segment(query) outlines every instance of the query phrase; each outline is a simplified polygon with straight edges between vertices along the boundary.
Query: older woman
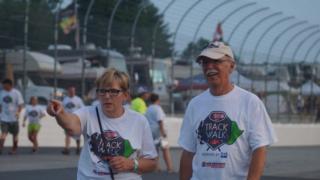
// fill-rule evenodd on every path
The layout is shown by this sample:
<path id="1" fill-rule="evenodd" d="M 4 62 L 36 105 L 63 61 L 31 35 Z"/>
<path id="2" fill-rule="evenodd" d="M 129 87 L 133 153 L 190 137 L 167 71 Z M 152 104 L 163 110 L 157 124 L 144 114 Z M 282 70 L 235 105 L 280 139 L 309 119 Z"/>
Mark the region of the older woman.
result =
<path id="1" fill-rule="evenodd" d="M 59 101 L 53 100 L 49 105 L 47 109 L 47 113 L 55 117 L 59 125 L 72 135 L 78 135 L 82 133 L 84 136 L 84 146 L 80 156 L 78 167 L 77 180 L 94 179 L 141 179 L 140 173 L 148 172 L 155 169 L 157 162 L 156 163 L 157 154 L 153 142 L 149 125 L 145 117 L 133 111 L 123 107 L 123 102 L 129 97 L 129 79 L 127 74 L 114 69 L 109 69 L 96 81 L 97 91 L 97 96 L 100 103 L 95 106 L 90 106 L 79 109 L 74 114 L 66 112 Z"/>

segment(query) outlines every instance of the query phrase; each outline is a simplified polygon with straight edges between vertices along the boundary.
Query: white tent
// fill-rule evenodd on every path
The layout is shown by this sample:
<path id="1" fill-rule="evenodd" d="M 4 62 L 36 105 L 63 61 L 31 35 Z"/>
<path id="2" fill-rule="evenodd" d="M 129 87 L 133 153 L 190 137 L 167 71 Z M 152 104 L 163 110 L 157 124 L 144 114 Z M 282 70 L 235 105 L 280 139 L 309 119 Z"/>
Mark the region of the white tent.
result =
<path id="1" fill-rule="evenodd" d="M 302 85 L 300 88 L 302 95 L 312 95 L 310 94 L 316 95 L 320 95 L 320 87 L 315 83 L 310 80 L 309 81 Z"/>
<path id="2" fill-rule="evenodd" d="M 271 114 L 282 113 L 288 112 L 288 105 L 285 99 L 282 95 L 278 94 L 271 94 L 273 95 L 268 95 L 266 98 L 266 107 L 267 111 Z M 279 102 L 279 106 L 278 104 Z"/>
<path id="3" fill-rule="evenodd" d="M 245 89 L 250 90 L 257 92 L 269 92 L 269 93 L 273 92 L 286 91 L 290 91 L 290 88 L 287 82 L 281 81 L 279 82 L 275 80 L 269 80 L 266 82 L 263 80 L 253 80 L 249 79 L 238 73 L 238 71 L 234 71 L 231 76 L 231 81 L 241 87 Z M 295 91 L 296 90 L 292 88 L 291 91 Z"/>
<path id="4" fill-rule="evenodd" d="M 254 81 L 253 84 L 254 90 L 257 92 L 274 92 L 285 91 L 289 91 L 290 89 L 289 85 L 285 82 L 281 81 L 279 82 L 275 80 L 271 80 L 267 81 L 260 80 L 258 81 Z"/>
<path id="5" fill-rule="evenodd" d="M 249 79 L 240 74 L 239 73 L 239 72 L 235 70 L 231 75 L 231 82 L 237 85 L 242 88 L 249 90 L 251 89 L 251 84 L 252 80 Z"/>

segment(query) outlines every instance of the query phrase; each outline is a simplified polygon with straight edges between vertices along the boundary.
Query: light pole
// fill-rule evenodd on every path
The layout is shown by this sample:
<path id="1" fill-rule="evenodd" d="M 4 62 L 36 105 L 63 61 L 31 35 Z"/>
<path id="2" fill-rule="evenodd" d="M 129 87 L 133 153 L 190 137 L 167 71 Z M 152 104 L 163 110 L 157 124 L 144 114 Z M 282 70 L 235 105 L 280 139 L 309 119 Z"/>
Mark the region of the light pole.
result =
<path id="1" fill-rule="evenodd" d="M 86 89 L 85 82 L 85 63 L 86 53 L 87 35 L 87 26 L 90 13 L 92 8 L 95 1 L 96 0 L 90 0 L 90 2 L 85 14 L 83 26 L 82 41 L 83 42 L 82 49 L 82 61 L 81 78 L 81 92 L 82 98 L 84 98 Z"/>
<path id="2" fill-rule="evenodd" d="M 26 67 L 27 59 L 26 55 L 28 50 L 28 36 L 29 14 L 30 2 L 29 0 L 25 0 L 26 6 L 25 11 L 24 28 L 24 42 L 23 59 L 23 92 L 23 97 L 26 103 L 27 99 L 26 98 L 27 78 L 27 72 Z"/>
<path id="3" fill-rule="evenodd" d="M 175 46 L 176 36 L 177 38 L 177 33 L 183 21 L 190 11 L 197 6 L 197 4 L 201 2 L 203 0 L 197 0 L 186 10 L 179 21 L 177 26 L 174 32 L 173 37 L 173 47 Z M 169 100 L 171 108 L 171 114 L 174 114 L 174 109 L 173 92 L 173 88 L 171 87 L 170 89 Z M 171 75 L 172 81 L 174 78 L 174 51 L 173 49 L 171 56 Z"/>
<path id="4" fill-rule="evenodd" d="M 161 18 L 159 18 L 155 24 L 153 29 L 152 38 L 152 42 L 151 59 L 151 66 L 152 72 L 151 76 L 153 77 L 154 76 L 153 72 L 154 74 L 154 58 L 156 54 L 156 38 L 157 32 L 159 25 L 160 21 L 161 23 Z M 176 0 L 173 0 L 169 2 L 162 12 L 160 17 L 162 17 L 165 13 L 172 5 Z M 172 85 L 172 82 L 169 83 Z"/>
<path id="5" fill-rule="evenodd" d="M 130 52 L 133 51 L 134 51 L 135 41 L 135 33 L 137 24 L 142 12 L 149 4 L 147 0 L 144 0 L 142 5 L 141 7 L 138 11 L 134 19 L 134 20 L 131 31 L 130 42 Z"/>
<path id="6" fill-rule="evenodd" d="M 54 85 L 53 98 L 55 98 L 57 89 L 57 67 L 58 55 L 58 51 L 57 47 L 58 43 L 58 28 L 59 18 L 61 7 L 61 2 L 62 4 L 61 0 L 59 0 L 57 6 L 58 6 L 55 16 L 54 34 Z"/>
<path id="7" fill-rule="evenodd" d="M 115 5 L 115 7 L 114 7 L 109 20 L 108 22 L 107 33 L 107 55 L 106 59 L 107 58 L 104 64 L 106 67 L 107 61 L 109 59 L 110 53 L 109 53 L 111 46 L 111 33 L 113 22 L 114 17 L 117 10 L 119 6 L 123 1 L 124 0 L 118 0 Z"/>

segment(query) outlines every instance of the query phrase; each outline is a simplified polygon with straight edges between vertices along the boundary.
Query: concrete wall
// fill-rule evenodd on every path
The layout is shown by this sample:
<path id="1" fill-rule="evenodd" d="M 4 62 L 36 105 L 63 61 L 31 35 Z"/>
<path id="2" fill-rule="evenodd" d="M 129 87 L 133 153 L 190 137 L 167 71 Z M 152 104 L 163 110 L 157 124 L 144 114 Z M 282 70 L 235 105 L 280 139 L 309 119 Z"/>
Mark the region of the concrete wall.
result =
<path id="1" fill-rule="evenodd" d="M 274 146 L 309 146 L 320 145 L 320 124 L 274 124 L 275 129 L 279 140 Z M 64 147 L 64 137 L 65 139 L 64 131 L 59 127 L 54 118 L 47 116 L 41 121 L 42 127 L 38 136 L 39 142 L 39 146 L 54 147 Z M 179 147 L 177 141 L 179 136 L 182 118 L 172 117 L 168 117 L 165 122 L 166 130 L 167 128 L 168 139 L 171 147 Z M 20 127 L 19 139 L 19 146 L 31 146 L 31 144 L 27 137 L 27 128 Z M 12 146 L 12 140 L 11 135 L 6 138 L 5 146 Z M 73 139 L 70 146 L 75 147 L 75 141 Z M 20 118 L 20 125 L 22 124 L 22 118 Z"/>

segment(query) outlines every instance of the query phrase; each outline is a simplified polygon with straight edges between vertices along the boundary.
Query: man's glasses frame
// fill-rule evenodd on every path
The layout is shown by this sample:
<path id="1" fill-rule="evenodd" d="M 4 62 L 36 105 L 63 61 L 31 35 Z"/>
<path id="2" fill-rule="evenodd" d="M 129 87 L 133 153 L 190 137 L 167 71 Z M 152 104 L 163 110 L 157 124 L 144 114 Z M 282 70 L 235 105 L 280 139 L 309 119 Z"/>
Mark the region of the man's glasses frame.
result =
<path id="1" fill-rule="evenodd" d="M 112 88 L 106 89 L 108 88 L 98 88 L 97 87 L 96 92 L 99 96 L 105 96 L 107 92 L 109 95 L 109 96 L 114 97 L 118 96 L 121 92 L 124 92 L 124 90 Z"/>
<path id="2" fill-rule="evenodd" d="M 209 64 L 211 64 L 218 65 L 224 63 L 222 62 L 231 61 L 228 59 L 201 59 L 198 61 L 200 65 L 205 66 Z"/>

